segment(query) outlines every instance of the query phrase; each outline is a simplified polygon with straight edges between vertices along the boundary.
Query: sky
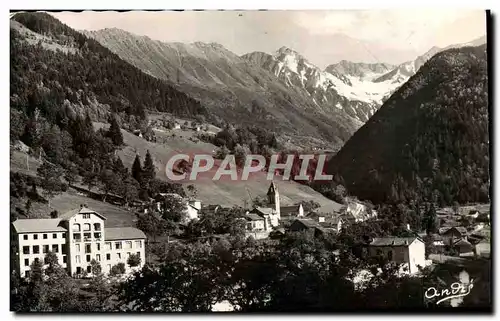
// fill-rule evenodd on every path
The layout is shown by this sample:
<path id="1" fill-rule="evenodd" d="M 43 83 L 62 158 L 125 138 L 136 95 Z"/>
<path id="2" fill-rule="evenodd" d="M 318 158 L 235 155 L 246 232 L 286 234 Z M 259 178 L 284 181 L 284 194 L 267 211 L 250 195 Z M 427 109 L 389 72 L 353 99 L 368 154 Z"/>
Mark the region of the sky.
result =
<path id="1" fill-rule="evenodd" d="M 80 30 L 97 30 L 105 28 L 119 28 L 138 35 L 144 35 L 159 41 L 191 43 L 197 41 L 206 42 L 216 42 L 239 55 L 255 51 L 272 53 L 284 46 L 294 49 L 314 64 L 321 68 L 342 60 L 371 63 L 378 62 L 397 64 L 414 59 L 434 46 L 445 47 L 449 45 L 468 42 L 486 34 L 486 19 L 485 12 L 481 10 L 459 9 L 455 10 L 445 9 L 402 9 L 392 10 L 277 11 L 178 11 L 146 12 L 136 11 L 123 13 L 113 12 L 85 12 L 79 13 L 69 12 L 51 13 L 57 18 L 71 27 Z"/>

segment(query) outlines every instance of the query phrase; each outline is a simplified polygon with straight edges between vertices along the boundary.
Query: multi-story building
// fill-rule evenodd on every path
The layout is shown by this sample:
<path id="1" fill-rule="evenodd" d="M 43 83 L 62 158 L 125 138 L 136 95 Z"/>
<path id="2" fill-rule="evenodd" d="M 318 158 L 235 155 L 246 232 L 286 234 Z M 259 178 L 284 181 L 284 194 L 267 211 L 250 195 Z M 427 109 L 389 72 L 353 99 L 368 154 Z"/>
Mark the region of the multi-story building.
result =
<path id="1" fill-rule="evenodd" d="M 15 267 L 21 277 L 29 276 L 30 266 L 34 260 L 43 261 L 47 252 L 52 251 L 58 256 L 60 264 L 73 276 L 79 276 L 91 273 L 91 261 L 95 260 L 100 263 L 103 273 L 109 273 L 114 265 L 124 262 L 127 273 L 133 269 L 127 263 L 130 254 L 140 255 L 140 265 L 134 268 L 141 268 L 145 263 L 145 245 L 146 235 L 141 231 L 132 227 L 123 227 L 105 228 L 105 216 L 83 206 L 77 209 L 68 212 L 55 219 L 19 219 L 13 222 L 12 237 L 15 254 Z"/>

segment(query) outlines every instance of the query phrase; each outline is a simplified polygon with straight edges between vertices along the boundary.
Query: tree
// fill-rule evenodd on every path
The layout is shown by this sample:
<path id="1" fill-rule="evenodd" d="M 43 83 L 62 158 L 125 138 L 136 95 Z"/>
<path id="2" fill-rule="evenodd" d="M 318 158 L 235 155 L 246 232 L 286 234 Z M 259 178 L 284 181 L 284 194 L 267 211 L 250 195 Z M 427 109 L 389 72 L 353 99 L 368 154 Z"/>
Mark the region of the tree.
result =
<path id="1" fill-rule="evenodd" d="M 122 146 L 124 142 L 123 140 L 123 136 L 120 129 L 116 116 L 113 114 L 111 118 L 109 130 L 107 133 L 107 135 L 112 141 L 115 146 Z"/>
<path id="2" fill-rule="evenodd" d="M 141 264 L 141 260 L 140 255 L 136 254 L 131 254 L 127 260 L 127 264 L 132 268 L 133 267 L 139 266 Z"/>
<path id="3" fill-rule="evenodd" d="M 197 194 L 197 190 L 195 186 L 192 184 L 191 184 L 187 186 L 188 193 L 190 197 L 195 198 L 196 198 Z"/>
<path id="4" fill-rule="evenodd" d="M 29 217 L 32 206 L 31 198 L 30 200 L 29 198 L 26 202 L 25 207 L 26 212 L 26 216 L 28 216 Z"/>
<path id="5" fill-rule="evenodd" d="M 156 172 L 154 163 L 150 153 L 148 149 L 145 157 L 144 166 L 142 172 L 142 179 L 144 180 L 145 184 L 148 183 L 156 177 Z"/>
<path id="6" fill-rule="evenodd" d="M 176 223 L 182 222 L 185 218 L 186 214 L 186 206 L 181 197 L 177 197 L 174 195 L 166 195 L 162 200 L 162 216 L 164 220 L 169 221 Z"/>
<path id="7" fill-rule="evenodd" d="M 131 201 L 137 198 L 139 189 L 139 185 L 137 181 L 131 177 L 129 177 L 123 182 L 123 186 L 121 191 L 121 195 L 124 197 L 127 204 Z"/>
<path id="8" fill-rule="evenodd" d="M 89 192 L 96 184 L 98 175 L 95 173 L 91 171 L 86 171 L 83 175 L 82 183 L 88 186 Z"/>
<path id="9" fill-rule="evenodd" d="M 50 199 L 56 195 L 62 192 L 63 186 L 61 179 L 63 172 L 61 168 L 55 165 L 53 165 L 45 161 L 37 170 L 37 174 L 40 179 L 41 186 L 44 190 L 44 194 L 48 200 L 50 208 Z"/>
<path id="10" fill-rule="evenodd" d="M 51 218 L 58 218 L 59 216 L 59 214 L 57 210 L 55 210 L 51 212 L 50 215 Z"/>
<path id="11" fill-rule="evenodd" d="M 121 275 L 125 273 L 126 271 L 125 264 L 122 262 L 121 262 L 113 266 L 112 267 L 110 273 L 110 274 L 114 276 L 119 275 Z"/>
<path id="12" fill-rule="evenodd" d="M 153 212 L 149 212 L 147 213 L 138 215 L 137 228 L 141 230 L 150 237 L 151 235 L 156 243 L 156 237 L 160 236 L 164 234 L 166 230 L 165 226 L 165 222 L 160 216 Z"/>
<path id="13" fill-rule="evenodd" d="M 216 149 L 215 156 L 213 156 L 217 159 L 224 159 L 230 152 L 230 150 L 225 146 L 227 145 L 223 145 L 223 146 Z"/>
<path id="14" fill-rule="evenodd" d="M 102 271 L 102 269 L 100 263 L 94 259 L 92 259 L 90 263 L 91 267 L 91 272 L 94 277 L 100 275 Z"/>
<path id="15" fill-rule="evenodd" d="M 78 169 L 76 165 L 72 163 L 68 166 L 70 167 L 66 169 L 64 177 L 70 186 L 77 182 L 78 176 Z"/>
<path id="16" fill-rule="evenodd" d="M 240 145 L 237 145 L 234 150 L 235 160 L 236 164 L 238 167 L 242 167 L 245 163 L 247 155 L 247 151 L 245 147 Z"/>
<path id="17" fill-rule="evenodd" d="M 142 184 L 142 180 L 143 170 L 140 160 L 139 155 L 136 155 L 134 162 L 132 166 L 131 173 L 133 178 L 140 184 Z"/>
<path id="18" fill-rule="evenodd" d="M 103 169 L 100 174 L 100 180 L 102 184 L 102 190 L 104 191 L 103 202 L 107 201 L 106 200 L 107 195 L 111 192 L 115 191 L 119 191 L 123 188 L 120 186 L 122 183 L 122 181 L 112 170 L 108 169 Z"/>

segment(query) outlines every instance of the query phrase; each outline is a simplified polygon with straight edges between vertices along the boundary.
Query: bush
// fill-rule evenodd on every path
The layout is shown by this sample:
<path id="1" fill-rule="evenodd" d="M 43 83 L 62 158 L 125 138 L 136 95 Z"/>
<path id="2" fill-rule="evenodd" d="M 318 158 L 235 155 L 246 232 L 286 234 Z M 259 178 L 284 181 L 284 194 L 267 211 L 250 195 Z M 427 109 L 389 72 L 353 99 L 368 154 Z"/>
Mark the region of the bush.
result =
<path id="1" fill-rule="evenodd" d="M 140 255 L 136 254 L 131 254 L 128 259 L 127 262 L 127 264 L 131 267 L 135 267 L 140 265 L 141 261 Z"/>
<path id="2" fill-rule="evenodd" d="M 114 276 L 119 275 L 121 275 L 125 273 L 126 272 L 125 265 L 123 262 L 121 262 L 115 265 L 111 268 L 110 274 Z"/>

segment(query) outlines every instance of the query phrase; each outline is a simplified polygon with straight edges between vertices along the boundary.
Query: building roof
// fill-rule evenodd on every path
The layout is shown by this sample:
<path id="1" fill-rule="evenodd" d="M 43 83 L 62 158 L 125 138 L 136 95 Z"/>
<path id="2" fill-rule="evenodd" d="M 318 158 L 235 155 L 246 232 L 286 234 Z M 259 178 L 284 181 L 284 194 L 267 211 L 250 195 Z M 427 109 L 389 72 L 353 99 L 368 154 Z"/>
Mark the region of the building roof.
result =
<path id="1" fill-rule="evenodd" d="M 320 225 L 315 221 L 311 219 L 296 219 L 292 224 L 296 223 L 297 221 L 301 223 L 305 226 L 309 228 L 320 228 Z"/>
<path id="2" fill-rule="evenodd" d="M 271 215 L 275 214 L 275 210 L 273 208 L 263 207 L 256 207 L 251 211 L 254 212 L 258 212 L 265 215 Z"/>
<path id="3" fill-rule="evenodd" d="M 248 213 L 247 215 L 246 213 L 246 218 L 253 221 L 258 221 L 263 220 L 265 219 L 257 214 L 253 213 Z"/>
<path id="4" fill-rule="evenodd" d="M 118 240 L 139 239 L 145 239 L 147 238 L 145 234 L 140 230 L 136 228 L 132 227 L 116 227 L 114 228 L 104 228 L 105 239 L 106 241 L 113 240 Z"/>
<path id="5" fill-rule="evenodd" d="M 95 214 L 104 220 L 106 220 L 106 217 L 99 213 L 84 206 L 81 206 L 83 207 L 73 209 L 61 215 L 60 215 L 59 219 L 62 220 L 68 220 L 72 218 L 74 216 L 78 214 Z"/>
<path id="6" fill-rule="evenodd" d="M 63 232 L 68 231 L 63 227 L 58 224 L 62 221 L 58 218 L 56 219 L 18 219 L 12 223 L 17 233 L 21 234 L 22 233 L 27 233 L 48 232 Z"/>
<path id="7" fill-rule="evenodd" d="M 470 210 L 469 213 L 470 214 L 480 213 L 479 212 L 477 209 L 473 209 L 475 210 Z"/>
<path id="8" fill-rule="evenodd" d="M 459 240 L 452 245 L 457 246 L 466 246 L 472 248 L 473 248 L 473 245 L 469 242 L 467 240 L 461 239 Z"/>
<path id="9" fill-rule="evenodd" d="M 456 226 L 458 227 L 444 227 L 439 229 L 439 234 L 445 234 L 454 229 L 458 231 L 459 233 L 463 235 L 467 234 L 467 230 L 466 228 L 461 226 Z"/>
<path id="10" fill-rule="evenodd" d="M 382 238 L 374 238 L 373 240 L 370 244 L 370 246 L 409 246 L 418 237 L 384 237 Z"/>
<path id="11" fill-rule="evenodd" d="M 299 204 L 300 205 L 285 206 L 281 206 L 280 209 L 280 215 L 292 215 L 299 212 L 299 209 L 301 205 Z"/>

